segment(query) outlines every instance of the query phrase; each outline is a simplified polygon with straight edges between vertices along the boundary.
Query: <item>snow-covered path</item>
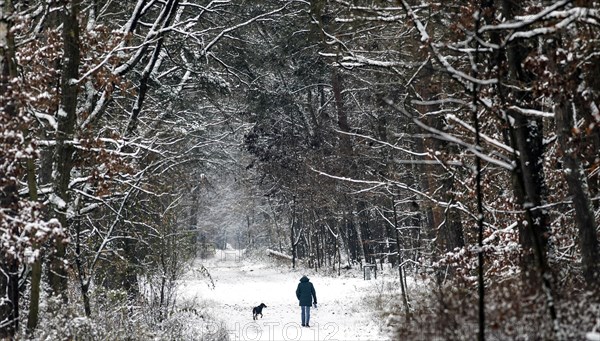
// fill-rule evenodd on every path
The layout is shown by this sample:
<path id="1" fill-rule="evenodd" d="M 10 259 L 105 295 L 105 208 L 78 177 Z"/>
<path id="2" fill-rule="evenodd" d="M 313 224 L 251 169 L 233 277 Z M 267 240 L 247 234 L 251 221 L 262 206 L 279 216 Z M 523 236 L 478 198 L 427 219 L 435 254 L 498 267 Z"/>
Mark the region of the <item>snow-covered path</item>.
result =
<path id="1" fill-rule="evenodd" d="M 211 314 L 223 322 L 231 340 L 374 340 L 388 340 L 380 331 L 376 316 L 363 302 L 364 296 L 372 293 L 376 281 L 365 281 L 361 278 L 335 278 L 308 274 L 315 287 L 318 300 L 318 309 L 311 309 L 310 328 L 300 327 L 300 310 L 295 292 L 299 279 L 303 273 L 285 268 L 277 268 L 244 262 L 222 261 L 219 253 L 215 259 L 203 262 L 214 280 L 214 289 L 209 287 L 206 280 L 195 276 L 190 276 L 181 283 L 179 297 L 186 299 L 196 299 L 210 305 Z M 265 303 L 268 307 L 263 309 L 263 318 L 256 321 L 252 320 L 252 307 Z M 207 325 L 204 329 L 208 333 L 215 330 L 216 326 Z"/>

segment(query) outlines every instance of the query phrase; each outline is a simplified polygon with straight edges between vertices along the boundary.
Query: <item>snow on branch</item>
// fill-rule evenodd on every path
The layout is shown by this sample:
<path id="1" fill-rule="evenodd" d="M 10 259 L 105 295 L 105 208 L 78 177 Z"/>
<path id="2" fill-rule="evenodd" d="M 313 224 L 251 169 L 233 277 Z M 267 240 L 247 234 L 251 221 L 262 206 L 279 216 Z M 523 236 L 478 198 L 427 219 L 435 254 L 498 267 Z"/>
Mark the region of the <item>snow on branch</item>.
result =
<path id="1" fill-rule="evenodd" d="M 288 255 L 281 252 L 276 251 L 269 249 L 267 249 L 266 252 L 267 255 L 272 257 L 289 260 L 292 260 L 292 257 Z"/>
<path id="2" fill-rule="evenodd" d="M 421 36 L 421 42 L 428 42 L 430 39 L 425 27 L 420 20 L 419 20 L 409 4 L 405 1 L 407 0 L 402 0 L 402 5 L 410 17 L 412 18 L 415 25 Z"/>
<path id="3" fill-rule="evenodd" d="M 450 202 L 439 200 L 427 193 L 423 192 L 404 183 L 391 180 L 382 181 L 368 180 L 364 180 L 345 177 L 333 175 L 316 169 L 312 167 L 308 167 L 313 171 L 320 175 L 333 179 L 357 184 L 370 185 L 370 188 L 380 188 L 378 187 L 395 188 L 405 190 L 422 198 L 440 207 L 447 208 L 453 208 L 458 210 L 470 217 L 475 219 L 477 215 L 470 211 L 468 207 L 459 202 L 450 201 Z M 485 225 L 496 230 L 498 228 L 486 221 Z"/>
<path id="4" fill-rule="evenodd" d="M 384 187 L 397 187 L 402 189 L 407 190 L 413 193 L 428 199 L 441 205 L 444 204 L 434 199 L 425 193 L 416 189 L 405 184 L 391 181 L 382 181 L 364 180 L 345 177 L 338 176 L 327 173 L 316 169 L 310 166 L 310 169 L 320 175 L 328 177 L 332 179 L 344 181 L 359 184 L 367 185 L 371 185 L 371 188 Z M 446 205 L 443 207 L 447 206 L 447 202 Z"/>
<path id="5" fill-rule="evenodd" d="M 530 38 L 535 37 L 541 35 L 546 35 L 554 33 L 565 28 L 576 20 L 576 18 L 572 16 L 567 18 L 556 24 L 549 27 L 542 27 L 534 29 L 527 31 L 523 31 L 515 32 L 514 34 L 510 35 L 508 41 L 510 41 L 519 38 Z"/>
<path id="6" fill-rule="evenodd" d="M 284 10 L 288 5 L 290 3 L 286 3 L 286 4 L 279 8 L 275 10 L 265 13 L 256 16 L 246 21 L 225 29 L 223 30 L 214 38 L 208 43 L 206 45 L 202 50 L 201 55 L 206 55 L 209 50 L 224 36 L 228 33 L 250 24 L 258 20 L 280 12 Z"/>
<path id="7" fill-rule="evenodd" d="M 486 162 L 496 165 L 507 170 L 512 171 L 515 167 L 513 164 L 497 159 L 481 151 L 479 147 L 475 146 L 445 132 L 434 128 L 424 123 L 416 117 L 414 117 L 403 108 L 395 104 L 395 103 L 387 98 L 386 103 L 411 120 L 418 126 L 426 131 L 432 133 L 434 137 L 447 142 L 454 143 L 459 146 L 463 147 Z"/>
<path id="8" fill-rule="evenodd" d="M 550 118 L 554 118 L 554 113 L 550 112 L 545 112 L 532 109 L 527 109 L 516 106 L 512 106 L 508 107 L 509 110 L 513 110 L 522 114 L 530 116 L 536 116 Z"/>
<path id="9" fill-rule="evenodd" d="M 436 56 L 436 58 L 454 78 L 466 80 L 472 83 L 482 85 L 493 85 L 498 83 L 498 78 L 486 79 L 479 79 L 465 73 L 456 69 L 448 62 L 446 57 L 442 56 L 434 46 L 433 44 L 430 44 L 431 47 Z"/>
<path id="10" fill-rule="evenodd" d="M 486 135 L 487 134 L 480 133 L 480 137 L 482 137 L 485 141 L 494 146 L 498 148 L 506 151 L 512 154 L 516 153 L 518 156 L 518 151 L 516 151 L 511 147 L 501 142 Z M 457 123 L 471 132 L 475 133 L 475 128 L 471 126 L 471 125 L 452 114 L 447 114 L 446 118 Z"/>
<path id="11" fill-rule="evenodd" d="M 348 67 L 361 66 L 366 66 L 389 67 L 393 67 L 397 66 L 404 67 L 409 67 L 410 65 L 404 62 L 388 61 L 382 61 L 364 57 L 365 56 L 358 56 L 354 55 L 352 56 L 348 56 L 342 57 L 339 63 L 343 65 Z"/>
<path id="12" fill-rule="evenodd" d="M 481 27 L 478 32 L 480 34 L 487 31 L 509 30 L 514 32 L 508 37 L 507 42 L 519 38 L 531 38 L 540 35 L 550 34 L 563 29 L 575 21 L 582 21 L 597 25 L 598 21 L 596 19 L 599 15 L 600 11 L 589 8 L 577 7 L 566 10 L 557 10 L 573 2 L 568 0 L 564 0 L 555 3 L 536 14 L 516 17 L 515 20 L 495 25 L 486 25 Z M 537 22 L 550 19 L 563 19 L 559 22 L 545 27 L 539 27 L 525 31 L 517 31 L 529 27 Z"/>
<path id="13" fill-rule="evenodd" d="M 335 22 L 342 23 L 350 23 L 368 21 L 392 22 L 396 22 L 397 21 L 402 20 L 406 17 L 403 15 L 391 15 L 393 16 L 377 15 L 379 16 L 361 17 L 359 18 L 361 19 L 353 18 L 337 18 L 336 17 Z"/>
<path id="14" fill-rule="evenodd" d="M 483 32 L 495 30 L 514 30 L 526 27 L 531 25 L 542 19 L 551 13 L 573 1 L 571 0 L 565 0 L 557 2 L 536 14 L 525 17 L 520 18 L 520 20 L 502 23 L 497 25 L 484 25 L 479 29 L 478 34 L 482 34 Z"/>
<path id="15" fill-rule="evenodd" d="M 391 148 L 395 150 L 401 151 L 410 155 L 422 157 L 428 156 L 430 154 L 428 153 L 422 153 L 414 152 L 410 150 L 397 146 L 381 140 L 376 139 L 370 136 L 360 134 L 356 133 L 351 133 L 338 130 L 334 130 L 338 133 L 353 136 L 358 137 L 372 141 L 377 143 Z"/>
<path id="16" fill-rule="evenodd" d="M 493 85 L 498 83 L 498 79 L 494 78 L 490 79 L 478 79 L 456 69 L 448 62 L 447 58 L 440 53 L 435 44 L 431 41 L 424 25 L 414 12 L 409 4 L 404 0 L 401 1 L 402 5 L 412 20 L 414 25 L 421 35 L 421 41 L 428 44 L 429 47 L 435 58 L 446 70 L 454 78 L 461 82 L 466 88 L 471 89 L 473 84 L 484 85 Z M 462 82 L 466 80 L 472 84 Z"/>
<path id="17" fill-rule="evenodd" d="M 483 152 L 476 146 L 468 143 L 440 130 L 433 128 L 429 126 L 417 119 L 412 119 L 416 124 L 422 128 L 434 134 L 434 136 L 441 140 L 457 144 L 464 147 L 472 153 L 488 163 L 494 164 L 502 168 L 512 171 L 516 167 L 508 162 L 506 162 L 496 159 L 489 155 Z"/>

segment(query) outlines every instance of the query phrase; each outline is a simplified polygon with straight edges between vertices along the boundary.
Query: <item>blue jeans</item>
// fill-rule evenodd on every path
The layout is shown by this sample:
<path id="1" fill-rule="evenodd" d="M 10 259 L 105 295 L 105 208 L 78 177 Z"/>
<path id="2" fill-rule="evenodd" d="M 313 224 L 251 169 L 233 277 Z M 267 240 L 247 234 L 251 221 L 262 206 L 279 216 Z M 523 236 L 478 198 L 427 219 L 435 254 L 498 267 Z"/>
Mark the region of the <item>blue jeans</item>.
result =
<path id="1" fill-rule="evenodd" d="M 302 325 L 304 326 L 309 325 L 310 315 L 310 306 L 301 306 L 301 317 Z"/>

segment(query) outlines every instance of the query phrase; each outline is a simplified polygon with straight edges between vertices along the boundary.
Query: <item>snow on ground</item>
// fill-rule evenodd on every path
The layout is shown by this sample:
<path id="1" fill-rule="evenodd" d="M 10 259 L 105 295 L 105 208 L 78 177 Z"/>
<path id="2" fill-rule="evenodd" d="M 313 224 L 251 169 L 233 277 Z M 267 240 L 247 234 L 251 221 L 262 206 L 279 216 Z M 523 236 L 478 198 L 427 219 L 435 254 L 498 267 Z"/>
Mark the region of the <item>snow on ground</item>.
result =
<path id="1" fill-rule="evenodd" d="M 300 309 L 295 295 L 295 291 L 300 278 L 305 273 L 288 267 L 277 267 L 273 265 L 256 264 L 246 261 L 236 261 L 230 251 L 227 256 L 221 251 L 217 251 L 217 256 L 208 260 L 198 261 L 208 269 L 215 284 L 214 288 L 210 287 L 207 280 L 198 276 L 187 276 L 180 285 L 179 297 L 185 300 L 195 299 L 203 304 L 210 305 L 211 315 L 217 318 L 226 329 L 231 340 L 312 340 L 389 340 L 382 331 L 383 323 L 369 305 L 364 302 L 365 298 L 374 292 L 378 280 L 366 281 L 361 276 L 356 278 L 323 276 L 318 273 L 306 273 L 315 287 L 318 303 L 318 309 L 311 308 L 310 328 L 300 326 Z M 268 305 L 263 310 L 263 317 L 253 322 L 251 309 L 261 303 Z M 201 329 L 207 333 L 214 333 L 217 326 L 208 324 Z"/>

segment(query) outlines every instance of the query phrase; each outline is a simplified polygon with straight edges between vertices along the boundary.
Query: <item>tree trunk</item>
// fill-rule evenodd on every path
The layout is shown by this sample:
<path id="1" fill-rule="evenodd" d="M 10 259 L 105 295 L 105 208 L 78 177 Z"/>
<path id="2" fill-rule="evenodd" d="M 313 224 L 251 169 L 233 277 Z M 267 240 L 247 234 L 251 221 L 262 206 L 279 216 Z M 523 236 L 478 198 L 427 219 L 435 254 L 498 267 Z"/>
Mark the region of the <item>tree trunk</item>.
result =
<path id="1" fill-rule="evenodd" d="M 514 122 L 509 129 L 510 145 L 519 153 L 515 158 L 517 165 L 513 178 L 513 184 L 515 188 L 515 194 L 520 204 L 524 207 L 526 214 L 527 226 L 520 225 L 520 239 L 524 250 L 533 250 L 538 267 L 546 263 L 547 235 L 546 215 L 543 210 L 533 208 L 541 206 L 545 196 L 545 189 L 542 164 L 543 150 L 543 124 L 540 118 L 530 118 L 518 112 L 510 110 L 507 112 Z M 507 46 L 505 58 L 508 66 L 507 82 L 514 83 L 524 86 L 531 83 L 531 78 L 522 67 L 522 63 L 528 52 L 527 46 L 523 46 L 520 42 L 514 41 Z M 514 18 L 517 4 L 511 1 L 502 0 L 502 14 L 509 19 Z M 520 92 L 516 90 L 508 90 L 515 92 L 514 97 L 527 104 L 530 100 L 531 94 L 527 92 Z M 525 255 L 524 272 L 530 271 L 531 263 L 526 260 L 531 258 Z"/>
<path id="2" fill-rule="evenodd" d="M 163 6 L 160 16 L 157 20 L 161 27 L 157 27 L 157 37 L 156 44 L 147 64 L 144 69 L 141 76 L 138 87 L 138 92 L 125 133 L 126 138 L 132 138 L 137 132 L 139 119 L 149 86 L 151 76 L 160 57 L 165 38 L 168 30 L 162 31 L 162 28 L 168 27 L 174 19 L 179 4 L 179 0 L 168 0 Z M 137 268 L 139 264 L 138 256 L 136 252 L 137 241 L 125 240 L 124 245 L 125 256 L 128 262 L 123 274 L 123 281 L 124 287 L 127 291 L 129 299 L 135 299 L 139 294 L 139 290 L 137 276 Z M 142 9 L 147 1 L 143 0 L 137 3 L 135 11 L 130 20 L 131 26 L 125 31 L 133 32 L 140 19 L 143 15 Z M 126 73 L 136 64 L 141 60 L 137 59 L 125 68 L 121 69 L 122 74 Z M 191 216 L 192 220 L 191 224 L 195 225 L 197 212 L 193 207 Z M 192 239 L 193 247 L 196 247 L 196 232 L 194 229 Z M 196 193 L 194 190 L 193 194 L 195 203 Z"/>
<path id="3" fill-rule="evenodd" d="M 445 253 L 464 246 L 463 227 L 459 211 L 452 207 L 445 208 L 438 205 L 426 204 L 426 214 L 428 218 L 428 237 L 435 240 L 435 247 L 438 253 Z M 446 172 L 441 165 L 432 164 L 420 165 L 420 171 L 424 173 L 422 184 L 424 190 L 432 194 L 433 190 L 441 186 L 440 195 L 442 200 L 449 203 L 452 201 L 454 177 Z M 432 64 L 422 69 L 423 74 L 417 86 L 417 90 L 424 100 L 435 100 L 437 95 L 442 92 L 443 83 L 435 77 Z M 419 152 L 424 153 L 438 152 L 451 154 L 456 151 L 456 147 L 451 144 L 446 143 L 434 138 L 422 138 L 418 140 Z M 424 106 L 416 106 L 427 125 L 441 131 L 444 130 L 442 118 L 436 115 L 430 115 L 429 112 L 437 112 L 442 109 L 439 104 Z M 426 160 L 433 162 L 437 160 L 430 154 Z"/>
<path id="4" fill-rule="evenodd" d="M 362 235 L 361 226 L 360 222 L 358 221 L 354 221 L 354 219 L 352 219 L 353 221 L 351 222 L 355 230 L 357 241 L 357 246 L 358 250 L 359 262 L 361 266 L 365 264 L 366 262 L 366 257 L 364 243 Z M 359 220 L 358 216 L 355 220 Z"/>
<path id="5" fill-rule="evenodd" d="M 340 151 L 342 156 L 342 160 L 345 161 L 352 162 L 351 157 L 352 151 L 352 147 L 349 135 L 343 134 L 350 131 L 347 114 L 344 107 L 344 103 L 342 93 L 342 89 L 341 78 L 338 71 L 334 68 L 332 71 L 332 90 L 334 95 L 335 103 L 337 111 L 337 121 L 339 129 L 343 132 L 340 136 Z"/>
<path id="6" fill-rule="evenodd" d="M 292 268 L 294 268 L 295 270 L 296 264 L 296 260 L 297 254 L 296 256 L 297 251 L 296 244 L 295 227 L 296 223 L 296 202 L 295 197 L 294 195 L 291 219 L 290 226 L 290 233 L 292 257 Z"/>
<path id="7" fill-rule="evenodd" d="M 191 203 L 188 229 L 190 230 L 191 234 L 192 251 L 194 256 L 197 256 L 198 246 L 198 205 L 199 207 L 198 193 L 201 189 L 201 185 L 196 185 L 191 190 L 191 197 L 190 199 Z M 249 226 L 249 220 L 248 223 Z M 201 256 L 204 257 L 204 255 Z"/>
<path id="8" fill-rule="evenodd" d="M 454 245 L 449 245 L 446 239 L 458 239 L 450 236 L 451 231 L 446 227 L 448 222 L 444 216 L 444 208 L 427 201 L 423 197 L 414 201 L 414 207 L 415 211 L 420 211 L 424 214 L 425 222 L 423 230 L 423 234 L 427 240 L 426 250 L 432 254 L 432 262 L 436 261 L 440 254 L 446 251 L 450 248 L 454 249 Z M 438 186 L 437 181 L 443 171 L 438 165 L 427 163 L 416 163 L 413 167 L 416 174 L 422 174 L 417 181 L 423 192 L 433 195 Z M 422 75 L 419 80 L 415 85 L 415 89 L 424 100 L 434 99 L 435 94 L 439 92 L 438 85 L 435 81 L 435 77 L 432 72 L 433 66 L 429 65 L 422 70 Z M 415 137 L 416 152 L 428 155 L 424 161 L 435 161 L 431 154 L 432 151 L 443 151 L 447 146 L 443 144 L 438 140 L 434 138 L 428 138 L 426 132 L 420 132 L 412 124 L 410 128 L 413 134 L 424 133 L 423 137 Z M 431 127 L 441 130 L 441 120 L 434 116 L 427 114 L 431 111 L 436 111 L 440 109 L 438 105 L 432 106 L 416 105 L 415 107 L 426 124 Z M 437 277 L 439 281 L 443 278 L 442 271 L 437 271 Z M 442 194 L 444 197 L 450 194 L 448 192 Z M 410 177 L 410 182 L 415 181 Z M 446 198 L 442 199 L 447 202 Z"/>
<path id="9" fill-rule="evenodd" d="M 556 131 L 563 154 L 563 172 L 573 201 L 573 205 L 575 209 L 575 220 L 579 233 L 579 243 L 582 259 L 583 274 L 588 286 L 596 285 L 599 278 L 600 265 L 598 263 L 600 259 L 594 212 L 586 179 L 586 176 L 579 158 L 574 152 L 578 149 L 572 143 L 572 113 L 570 109 L 570 103 L 564 98 L 556 100 L 555 113 Z"/>
<path id="10" fill-rule="evenodd" d="M 159 58 L 165 38 L 166 30 L 159 34 L 157 42 L 153 52 L 148 63 L 144 69 L 138 88 L 138 96 L 135 103 L 127 126 L 126 135 L 127 137 L 131 137 L 136 132 L 139 118 L 149 85 L 150 77 Z M 168 0 L 161 14 L 163 17 L 158 19 L 162 22 L 161 28 L 168 27 L 175 15 L 177 7 L 179 6 L 179 0 Z"/>
<path id="11" fill-rule="evenodd" d="M 66 214 L 67 206 L 70 202 L 69 185 L 75 150 L 71 143 L 75 133 L 78 89 L 78 85 L 71 82 L 78 79 L 80 59 L 79 25 L 78 18 L 81 0 L 72 0 L 63 6 L 62 15 L 64 51 L 61 82 L 61 99 L 57 122 L 58 126 L 56 134 L 56 149 L 54 158 L 53 171 L 54 177 L 53 181 L 54 197 L 51 201 L 54 207 L 54 211 L 63 229 L 68 229 L 68 223 Z M 66 302 L 67 274 L 65 263 L 65 244 L 61 239 L 54 243 L 55 252 L 52 256 L 51 268 L 49 272 L 49 278 L 51 289 L 51 294 L 61 296 Z"/>
<path id="12" fill-rule="evenodd" d="M 123 280 L 123 289 L 127 292 L 128 298 L 131 302 L 138 298 L 140 294 L 139 291 L 138 274 L 140 266 L 139 253 L 138 255 L 139 250 L 138 250 L 137 246 L 139 242 L 137 239 L 132 239 L 128 238 L 123 241 L 123 251 L 127 262 Z"/>
<path id="13" fill-rule="evenodd" d="M 75 260 L 76 266 L 78 273 L 79 284 L 81 292 L 84 308 L 85 315 L 89 318 L 91 315 L 91 307 L 88 293 L 91 274 L 86 274 L 84 267 L 82 263 L 81 246 L 81 222 L 77 221 L 75 224 L 76 231 L 75 250 Z M 80 209 L 78 206 L 78 210 Z"/>
<path id="14" fill-rule="evenodd" d="M 19 270 L 19 266 L 17 260 L 3 253 L 0 256 L 0 298 L 2 302 L 0 305 L 0 323 L 2 324 L 0 327 L 0 339 L 12 339 L 18 330 L 19 314 L 19 299 L 20 297 L 18 288 Z"/>
<path id="15" fill-rule="evenodd" d="M 42 258 L 40 253 L 31 266 L 30 301 L 27 323 L 27 333 L 31 335 L 37 326 L 39 311 L 39 306 L 40 288 L 42 272 Z M 27 176 L 30 199 L 33 203 L 38 201 L 38 195 L 34 161 L 30 159 L 27 162 Z M 32 246 L 34 250 L 38 250 L 41 251 L 41 246 L 34 242 Z"/>
<path id="16" fill-rule="evenodd" d="M 350 266 L 350 254 L 343 237 L 340 223 L 334 221 L 335 227 L 335 232 L 337 234 L 333 237 L 335 237 L 337 241 L 338 267 L 338 272 L 339 270 L 339 266 L 341 266 L 341 250 L 343 250 L 346 255 L 348 263 L 348 266 Z"/>
<path id="17" fill-rule="evenodd" d="M 369 253 L 366 252 L 366 247 L 363 236 L 363 231 L 367 232 L 367 229 L 363 229 L 363 226 L 366 222 L 367 217 L 364 217 L 366 204 L 363 201 L 359 200 L 356 204 L 357 214 L 353 216 L 353 224 L 357 238 L 358 249 L 358 253 L 360 258 L 360 262 L 361 266 L 365 264 L 369 263 L 369 259 L 365 256 Z"/>
<path id="18" fill-rule="evenodd" d="M 543 169 L 543 123 L 540 117 L 527 117 L 521 113 L 513 110 L 507 110 L 508 121 L 507 126 L 510 145 L 518 154 L 513 155 L 516 167 L 513 173 L 513 184 L 515 195 L 519 204 L 524 208 L 526 225 L 520 224 L 520 239 L 523 249 L 526 253 L 522 258 L 523 271 L 526 280 L 535 287 L 537 282 L 541 291 L 546 297 L 546 301 L 553 328 L 557 326 L 557 315 L 555 305 L 555 297 L 551 274 L 547 262 L 548 230 L 546 212 L 540 208 L 545 202 L 546 190 Z M 528 88 L 532 81 L 532 76 L 523 67 L 523 62 L 531 48 L 516 40 L 507 44 L 505 56 L 499 54 L 499 58 L 506 58 L 507 74 L 502 77 L 507 84 L 514 84 L 519 88 Z M 527 107 L 533 103 L 530 92 L 500 87 L 500 100 L 505 104 L 510 92 L 516 105 L 523 105 Z M 502 0 L 501 12 L 507 20 L 513 19 L 520 4 L 509 0 Z M 531 276 L 530 273 L 533 269 L 537 270 L 537 276 Z M 534 257 L 526 256 L 529 249 Z"/>
<path id="19" fill-rule="evenodd" d="M 554 91 L 554 99 L 555 127 L 562 156 L 562 168 L 575 211 L 575 224 L 578 230 L 578 239 L 582 260 L 583 276 L 589 287 L 597 286 L 600 278 L 600 254 L 594 210 L 588 180 L 582 162 L 585 158 L 581 154 L 585 153 L 585 142 L 590 143 L 597 146 L 591 149 L 597 158 L 597 150 L 598 135 L 590 131 L 585 138 L 581 139 L 575 135 L 576 128 L 573 123 L 576 119 L 577 112 L 584 116 L 588 115 L 589 106 L 583 98 L 579 90 L 573 89 L 568 91 Z M 554 39 L 549 50 L 549 69 L 557 75 L 563 75 L 568 84 L 580 84 L 582 72 L 579 68 L 575 70 L 567 70 L 556 61 L 557 49 L 560 44 L 561 36 Z M 597 84 L 593 79 L 587 79 L 592 87 Z M 592 116 L 585 120 L 591 123 L 595 120 Z"/>
<path id="20" fill-rule="evenodd" d="M 15 51 L 14 38 L 12 32 L 12 26 L 13 8 L 10 0 L 0 0 L 0 91 L 2 95 L 0 101 L 0 115 L 5 116 L 6 121 L 10 122 L 17 118 L 17 109 L 12 101 L 13 96 L 10 84 L 17 75 L 15 60 Z M 19 303 L 20 293 L 18 289 L 19 271 L 18 255 L 12 254 L 3 246 L 0 252 L 0 339 L 12 339 L 18 330 L 19 314 Z M 0 174 L 0 202 L 2 228 L 7 230 L 3 234 L 18 236 L 19 232 L 16 224 L 5 220 L 2 216 L 14 216 L 17 212 L 19 197 L 17 183 L 12 174 Z M 5 159 L 5 153 L 0 153 L 0 166 L 6 161 L 13 162 Z M 7 158 L 14 158 L 11 154 Z"/>
<path id="21" fill-rule="evenodd" d="M 403 268 L 402 245 L 399 225 L 398 224 L 398 217 L 397 213 L 396 204 L 394 199 L 392 196 L 392 204 L 394 223 L 394 228 L 396 232 L 395 238 L 396 242 L 398 260 L 398 266 L 399 278 L 401 289 L 401 293 L 403 305 L 405 313 L 407 320 L 410 319 L 410 312 L 408 302 L 408 296 L 407 289 L 405 285 L 404 275 Z"/>

